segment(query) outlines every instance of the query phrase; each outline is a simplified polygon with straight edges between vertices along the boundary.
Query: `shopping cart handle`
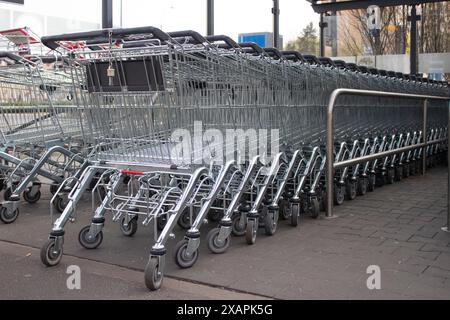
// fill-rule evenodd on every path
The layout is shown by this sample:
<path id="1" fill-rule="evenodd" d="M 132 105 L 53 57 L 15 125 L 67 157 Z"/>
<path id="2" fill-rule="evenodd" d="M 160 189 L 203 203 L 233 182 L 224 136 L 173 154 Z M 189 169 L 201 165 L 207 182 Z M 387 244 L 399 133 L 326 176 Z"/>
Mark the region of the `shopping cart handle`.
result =
<path id="1" fill-rule="evenodd" d="M 347 63 L 345 61 L 341 60 L 335 60 L 333 61 L 336 67 L 343 69 L 347 69 Z"/>
<path id="2" fill-rule="evenodd" d="M 18 62 L 29 62 L 28 60 L 20 56 L 10 52 L 4 51 L 0 51 L 0 59 L 5 58 L 7 58 L 13 61 Z"/>
<path id="3" fill-rule="evenodd" d="M 258 54 L 260 55 L 264 54 L 264 50 L 257 44 L 253 42 L 242 42 L 238 44 L 241 48 L 253 49 L 252 50 L 253 52 Z"/>
<path id="4" fill-rule="evenodd" d="M 209 45 L 209 43 L 206 38 L 201 35 L 197 32 L 192 30 L 186 30 L 182 31 L 168 32 L 168 35 L 173 38 L 180 38 L 189 37 L 195 40 L 196 44 L 200 44 Z"/>
<path id="5" fill-rule="evenodd" d="M 264 50 L 269 56 L 274 57 L 275 57 L 280 60 L 283 59 L 283 55 L 282 54 L 278 49 L 274 48 L 264 48 Z"/>
<path id="6" fill-rule="evenodd" d="M 83 41 L 103 39 L 109 39 L 109 37 L 115 40 L 122 38 L 129 37 L 133 35 L 139 35 L 150 34 L 156 38 L 164 42 L 168 41 L 171 38 L 166 33 L 159 29 L 151 26 L 147 26 L 145 27 L 127 28 L 109 29 L 105 29 L 86 32 L 73 33 L 69 34 L 65 34 L 50 36 L 45 36 L 41 38 L 42 43 L 50 49 L 55 50 L 60 46 L 57 42 L 64 41 Z"/>
<path id="7" fill-rule="evenodd" d="M 320 64 L 322 64 L 318 58 L 316 56 L 312 55 L 304 55 L 305 60 L 310 64 L 322 65 Z"/>
<path id="8" fill-rule="evenodd" d="M 234 40 L 229 37 L 225 35 L 214 35 L 210 36 L 207 36 L 206 39 L 207 41 L 212 42 L 222 41 L 229 46 L 227 47 L 229 48 L 239 48 L 239 46 Z"/>
<path id="9" fill-rule="evenodd" d="M 320 57 L 319 60 L 322 65 L 330 67 L 336 67 L 336 66 L 332 59 L 327 57 Z"/>
<path id="10" fill-rule="evenodd" d="M 299 61 L 304 63 L 305 61 L 304 57 L 303 56 L 300 52 L 290 50 L 292 51 L 283 51 L 281 52 L 286 59 L 289 60 Z"/>

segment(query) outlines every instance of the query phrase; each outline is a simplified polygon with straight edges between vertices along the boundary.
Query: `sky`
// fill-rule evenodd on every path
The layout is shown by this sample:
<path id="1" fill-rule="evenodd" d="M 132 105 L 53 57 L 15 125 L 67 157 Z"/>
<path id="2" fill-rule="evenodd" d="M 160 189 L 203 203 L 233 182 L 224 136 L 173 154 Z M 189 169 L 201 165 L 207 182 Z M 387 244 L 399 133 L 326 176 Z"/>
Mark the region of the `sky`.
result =
<path id="1" fill-rule="evenodd" d="M 206 0 L 122 0 L 122 27 L 129 27 L 150 25 L 161 28 L 165 31 L 170 31 L 191 29 L 206 34 Z M 272 0 L 215 0 L 215 33 L 228 35 L 236 39 L 239 33 L 272 31 Z M 10 5 L 0 2 L 1 6 L 42 14 L 86 21 L 101 23 L 101 0 L 25 0 L 25 6 Z M 309 3 L 305 0 L 280 0 L 280 32 L 284 37 L 284 42 L 295 38 L 310 21 L 318 25 L 319 16 L 313 12 Z M 115 25 L 120 26 L 120 0 L 114 0 L 114 7 Z"/>

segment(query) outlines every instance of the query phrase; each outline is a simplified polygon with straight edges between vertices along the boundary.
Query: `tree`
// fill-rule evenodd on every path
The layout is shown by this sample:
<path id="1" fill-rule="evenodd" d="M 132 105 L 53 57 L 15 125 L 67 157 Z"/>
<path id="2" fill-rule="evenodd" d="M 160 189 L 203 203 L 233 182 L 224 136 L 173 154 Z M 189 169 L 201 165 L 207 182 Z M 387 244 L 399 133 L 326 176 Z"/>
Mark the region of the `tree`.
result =
<path id="1" fill-rule="evenodd" d="M 303 54 L 308 54 L 319 55 L 319 39 L 317 34 L 317 30 L 314 26 L 312 22 L 311 22 L 301 31 L 301 35 L 294 40 L 288 42 L 284 49 L 289 50 L 294 50 L 298 51 Z"/>

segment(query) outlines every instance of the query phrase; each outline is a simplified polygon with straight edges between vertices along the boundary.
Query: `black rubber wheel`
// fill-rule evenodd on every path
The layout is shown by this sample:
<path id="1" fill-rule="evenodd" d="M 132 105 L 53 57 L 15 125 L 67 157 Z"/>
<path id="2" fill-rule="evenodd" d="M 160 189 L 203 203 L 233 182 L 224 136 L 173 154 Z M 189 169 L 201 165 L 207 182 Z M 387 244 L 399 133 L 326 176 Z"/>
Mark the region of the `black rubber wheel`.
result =
<path id="1" fill-rule="evenodd" d="M 198 249 L 194 252 L 193 253 L 191 257 L 186 256 L 187 245 L 188 247 L 188 239 L 184 239 L 180 241 L 176 244 L 175 251 L 175 261 L 176 263 L 179 267 L 184 269 L 192 267 L 194 265 L 198 258 Z"/>
<path id="2" fill-rule="evenodd" d="M 342 205 L 344 201 L 345 197 L 345 186 L 343 185 L 335 185 L 334 190 L 334 203 L 337 205 Z"/>
<path id="3" fill-rule="evenodd" d="M 267 236 L 271 236 L 275 234 L 277 227 L 277 222 L 275 219 L 275 212 L 272 210 L 268 210 L 267 207 L 263 207 L 266 208 L 262 210 L 266 211 L 261 214 L 264 214 L 264 225 L 265 233 Z"/>
<path id="4" fill-rule="evenodd" d="M 99 247 L 103 240 L 103 234 L 101 230 L 94 238 L 89 238 L 89 235 L 90 225 L 86 226 L 80 230 L 78 239 L 80 244 L 85 248 L 90 250 L 95 249 Z"/>
<path id="5" fill-rule="evenodd" d="M 59 185 L 57 184 L 51 184 L 49 190 L 50 188 L 50 193 L 53 195 L 58 191 L 59 187 Z"/>
<path id="6" fill-rule="evenodd" d="M 386 175 L 386 183 L 389 184 L 393 184 L 395 180 L 395 172 L 394 168 L 389 168 L 388 170 L 387 168 Z"/>
<path id="7" fill-rule="evenodd" d="M 291 206 L 290 224 L 295 227 L 298 226 L 299 219 L 300 213 L 300 204 L 298 203 L 293 203 Z"/>
<path id="8" fill-rule="evenodd" d="M 219 222 L 223 215 L 223 212 L 219 210 L 211 209 L 208 213 L 207 217 L 209 221 L 214 222 Z"/>
<path id="9" fill-rule="evenodd" d="M 345 187 L 345 195 L 348 201 L 349 200 L 353 200 L 356 198 L 357 194 L 357 186 L 358 182 L 356 181 L 347 181 Z"/>
<path id="10" fill-rule="evenodd" d="M 313 219 L 317 219 L 319 217 L 320 213 L 320 204 L 318 199 L 316 198 L 312 198 L 314 199 L 310 199 L 310 207 L 309 209 L 310 215 Z"/>
<path id="11" fill-rule="evenodd" d="M 376 175 L 376 187 L 381 187 L 385 185 L 386 183 L 386 173 L 384 173 L 380 172 L 380 173 Z"/>
<path id="12" fill-rule="evenodd" d="M 157 229 L 160 231 L 162 231 L 164 229 L 167 222 L 167 216 L 165 213 L 164 215 L 158 216 L 156 220 L 157 225 Z"/>
<path id="13" fill-rule="evenodd" d="M 279 219 L 284 220 L 285 220 L 289 219 L 290 215 L 290 205 L 289 201 L 285 199 L 281 199 L 279 202 Z"/>
<path id="14" fill-rule="evenodd" d="M 367 193 L 369 179 L 366 177 L 360 177 L 362 178 L 358 179 L 358 184 L 357 191 L 358 195 L 363 196 Z"/>
<path id="15" fill-rule="evenodd" d="M 58 211 L 56 212 L 62 213 L 67 205 L 68 204 L 67 200 L 63 197 L 59 195 L 57 195 L 53 203 L 54 208 Z"/>
<path id="16" fill-rule="evenodd" d="M 10 224 L 16 221 L 19 215 L 19 209 L 17 208 L 12 212 L 8 212 L 8 209 L 5 207 L 1 207 L 0 210 L 0 219 L 3 223 L 8 224 Z"/>
<path id="17" fill-rule="evenodd" d="M 376 175 L 374 174 L 370 174 L 368 178 L 367 189 L 367 190 L 371 192 L 375 190 L 376 184 Z"/>
<path id="18" fill-rule="evenodd" d="M 257 235 L 258 227 L 258 221 L 254 219 L 248 219 L 246 228 L 246 232 L 245 235 L 247 244 L 251 245 L 255 244 Z"/>
<path id="19" fill-rule="evenodd" d="M 39 190 L 36 192 L 34 196 L 30 196 L 31 192 L 31 191 L 26 190 L 23 194 L 23 197 L 25 201 L 31 204 L 33 204 L 39 201 L 41 197 L 41 191 Z"/>
<path id="20" fill-rule="evenodd" d="M 191 227 L 192 223 L 190 215 L 190 209 L 188 208 L 186 208 L 181 214 L 177 222 L 177 223 L 182 229 L 187 230 Z M 195 219 L 195 214 L 194 212 L 192 219 L 193 220 Z"/>
<path id="21" fill-rule="evenodd" d="M 207 235 L 207 244 L 209 249 L 212 253 L 219 254 L 225 253 L 228 249 L 230 245 L 231 239 L 231 237 L 227 237 L 223 243 L 219 243 L 217 239 L 220 232 L 220 228 L 214 228 L 209 231 Z"/>
<path id="22" fill-rule="evenodd" d="M 395 168 L 395 181 L 401 181 L 403 177 L 403 166 L 401 166 L 397 165 Z"/>
<path id="23" fill-rule="evenodd" d="M 410 167 L 409 163 L 405 164 L 404 163 L 403 170 L 403 178 L 408 178 L 410 174 Z"/>
<path id="24" fill-rule="evenodd" d="M 42 247 L 40 253 L 40 257 L 43 264 L 49 267 L 55 266 L 60 263 L 61 259 L 62 259 L 63 251 L 61 250 L 54 252 L 55 243 L 56 239 L 48 239 L 44 245 Z"/>
<path id="25" fill-rule="evenodd" d="M 246 232 L 246 226 L 245 222 L 241 224 L 240 222 L 241 220 L 241 214 L 237 214 L 233 216 L 232 221 L 232 234 L 235 236 L 244 236 Z"/>
<path id="26" fill-rule="evenodd" d="M 132 218 L 128 223 L 126 227 L 125 224 L 125 217 L 123 217 L 120 222 L 120 229 L 123 235 L 130 237 L 134 235 L 137 231 L 138 227 L 138 224 L 137 217 Z"/>
<path id="27" fill-rule="evenodd" d="M 159 266 L 158 259 L 157 257 L 150 257 L 150 258 L 147 264 L 144 272 L 145 280 L 146 287 L 150 290 L 154 291 L 159 289 L 161 286 L 163 279 L 163 272 L 159 270 Z"/>
<path id="28" fill-rule="evenodd" d="M 10 201 L 10 198 L 13 192 L 12 188 L 11 187 L 7 187 L 4 192 L 4 200 L 6 201 Z"/>

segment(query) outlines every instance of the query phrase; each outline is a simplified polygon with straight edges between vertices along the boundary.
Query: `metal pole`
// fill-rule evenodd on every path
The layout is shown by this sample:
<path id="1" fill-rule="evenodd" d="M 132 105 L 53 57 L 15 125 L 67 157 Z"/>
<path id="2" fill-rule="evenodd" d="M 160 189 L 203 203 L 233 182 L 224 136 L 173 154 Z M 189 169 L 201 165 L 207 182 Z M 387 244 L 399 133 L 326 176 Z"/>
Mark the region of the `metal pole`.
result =
<path id="1" fill-rule="evenodd" d="M 334 186 L 333 182 L 334 178 L 334 170 L 333 166 L 334 162 L 333 146 L 334 148 L 333 133 L 333 112 L 335 103 L 337 98 L 340 94 L 340 90 L 335 90 L 332 94 L 328 105 L 327 114 L 327 128 L 326 159 L 326 165 L 327 169 L 326 173 L 327 177 L 326 182 L 326 194 L 327 198 L 326 209 L 326 218 L 333 218 L 333 202 Z"/>
<path id="2" fill-rule="evenodd" d="M 427 113 L 428 99 L 424 99 L 423 110 L 423 125 L 422 129 L 423 135 L 423 142 L 425 146 L 424 147 L 422 153 L 422 175 L 425 175 L 426 171 L 426 167 L 427 151 L 426 153 L 428 139 L 427 136 Z"/>
<path id="3" fill-rule="evenodd" d="M 207 35 L 209 36 L 214 35 L 214 0 L 207 0 Z"/>
<path id="4" fill-rule="evenodd" d="M 448 147 L 447 157 L 448 173 L 448 186 L 447 194 L 448 192 L 447 204 L 448 208 L 447 209 L 447 225 L 442 228 L 443 231 L 450 232 L 450 163 L 449 165 L 450 157 L 450 99 L 448 102 Z"/>
<path id="5" fill-rule="evenodd" d="M 417 74 L 417 21 L 419 20 L 417 16 L 416 6 L 414 4 L 411 8 L 410 22 L 411 24 L 410 45 L 410 73 L 413 74 Z"/>
<path id="6" fill-rule="evenodd" d="M 102 28 L 112 28 L 113 26 L 113 0 L 102 0 Z"/>
<path id="7" fill-rule="evenodd" d="M 280 38 L 279 31 L 279 19 L 280 13 L 279 4 L 279 0 L 273 0 L 273 6 L 272 10 L 273 16 L 273 43 L 274 47 L 280 49 L 279 46 L 280 46 L 279 41 L 279 36 Z"/>
<path id="8" fill-rule="evenodd" d="M 325 56 L 325 34 L 324 30 L 327 25 L 328 24 L 324 22 L 324 15 L 322 12 L 320 15 L 320 21 L 319 25 L 320 31 L 320 56 Z"/>

